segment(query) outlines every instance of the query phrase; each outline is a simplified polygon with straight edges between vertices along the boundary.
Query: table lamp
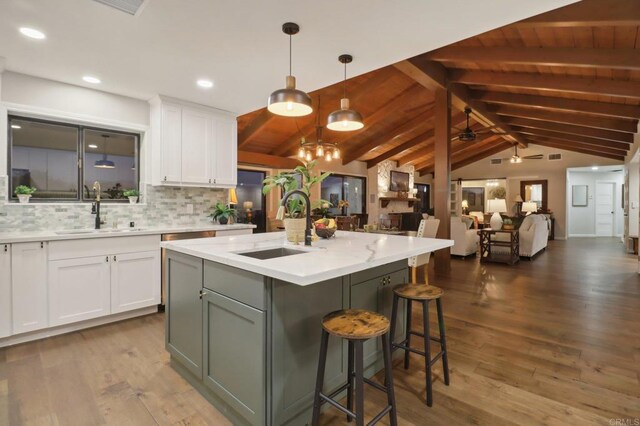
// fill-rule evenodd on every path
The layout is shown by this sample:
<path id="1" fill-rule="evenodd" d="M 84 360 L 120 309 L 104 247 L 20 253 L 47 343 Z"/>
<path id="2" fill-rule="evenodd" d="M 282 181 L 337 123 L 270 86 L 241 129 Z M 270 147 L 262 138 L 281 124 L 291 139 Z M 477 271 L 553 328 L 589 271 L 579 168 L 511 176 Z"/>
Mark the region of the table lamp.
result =
<path id="1" fill-rule="evenodd" d="M 253 202 L 251 201 L 246 201 L 243 203 L 243 207 L 246 212 L 246 216 L 247 220 L 248 223 L 252 223 L 253 213 L 252 215 Z"/>
<path id="2" fill-rule="evenodd" d="M 522 206 L 522 212 L 527 214 L 527 216 L 537 211 L 538 209 L 537 203 L 533 202 L 524 202 Z"/>
<path id="3" fill-rule="evenodd" d="M 462 201 L 461 205 L 463 214 L 468 214 L 468 211 L 469 205 L 467 200 L 462 200 Z"/>
<path id="4" fill-rule="evenodd" d="M 502 226 L 503 221 L 499 213 L 506 213 L 507 211 L 506 201 L 503 199 L 491 199 L 487 201 L 487 212 L 493 214 L 490 220 L 490 225 L 491 229 L 500 230 Z"/>
<path id="5" fill-rule="evenodd" d="M 229 205 L 237 205 L 238 203 L 237 196 L 235 188 L 231 188 L 230 190 L 229 188 Z"/>
<path id="6" fill-rule="evenodd" d="M 524 201 L 519 193 L 514 198 L 514 203 L 515 201 L 516 205 L 517 214 L 520 215 L 523 201 Z"/>

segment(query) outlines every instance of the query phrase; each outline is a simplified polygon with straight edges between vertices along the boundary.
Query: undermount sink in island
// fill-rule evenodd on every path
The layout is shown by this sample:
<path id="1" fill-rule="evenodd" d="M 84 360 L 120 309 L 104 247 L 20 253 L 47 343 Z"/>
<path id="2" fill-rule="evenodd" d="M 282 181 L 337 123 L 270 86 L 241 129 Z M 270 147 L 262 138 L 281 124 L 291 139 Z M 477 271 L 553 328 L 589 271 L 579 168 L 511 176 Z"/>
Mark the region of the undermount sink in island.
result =
<path id="1" fill-rule="evenodd" d="M 454 242 L 445 240 L 338 231 L 333 239 L 314 242 L 312 247 L 285 243 L 284 233 L 257 234 L 161 243 L 167 249 L 168 297 L 166 321 L 166 347 L 171 354 L 172 366 L 235 424 L 270 425 L 304 425 L 310 422 L 320 341 L 322 317 L 332 311 L 352 307 L 380 312 L 390 318 L 393 286 L 408 281 L 408 257 L 450 247 Z M 325 391 L 336 389 L 346 381 L 347 345 L 338 339 L 330 339 L 325 379 Z M 365 367 L 368 377 L 383 368 L 380 342 L 373 338 L 365 344 Z M 404 334 L 404 305 L 401 305 L 396 333 L 398 338 Z"/>

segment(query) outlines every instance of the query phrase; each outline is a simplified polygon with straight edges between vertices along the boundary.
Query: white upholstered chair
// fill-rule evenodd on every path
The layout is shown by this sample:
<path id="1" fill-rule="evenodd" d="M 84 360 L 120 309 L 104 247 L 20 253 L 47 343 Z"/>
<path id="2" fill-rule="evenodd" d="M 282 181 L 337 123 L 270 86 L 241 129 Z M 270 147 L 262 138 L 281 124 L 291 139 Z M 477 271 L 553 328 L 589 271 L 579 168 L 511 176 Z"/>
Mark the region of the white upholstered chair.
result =
<path id="1" fill-rule="evenodd" d="M 432 219 L 426 220 L 422 219 L 420 223 L 416 236 L 416 238 L 435 238 L 440 223 L 440 219 Z M 412 275 L 412 282 L 417 282 L 417 268 L 420 266 L 424 266 L 425 283 L 428 283 L 428 272 L 427 267 L 431 253 L 428 253 L 411 257 L 408 261 L 409 267 L 411 267 Z"/>

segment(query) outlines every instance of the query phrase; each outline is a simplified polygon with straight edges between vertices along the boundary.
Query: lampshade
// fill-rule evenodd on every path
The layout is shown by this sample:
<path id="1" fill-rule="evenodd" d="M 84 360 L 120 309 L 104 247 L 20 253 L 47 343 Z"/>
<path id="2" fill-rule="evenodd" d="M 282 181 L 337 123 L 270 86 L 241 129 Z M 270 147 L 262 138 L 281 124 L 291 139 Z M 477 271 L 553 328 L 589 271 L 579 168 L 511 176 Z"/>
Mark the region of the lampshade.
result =
<path id="1" fill-rule="evenodd" d="M 246 210 L 252 209 L 253 207 L 253 202 L 251 201 L 245 201 L 243 204 L 243 208 Z"/>
<path id="2" fill-rule="evenodd" d="M 463 208 L 467 208 L 469 207 L 468 202 L 467 200 L 463 200 L 461 204 L 462 209 Z"/>
<path id="3" fill-rule="evenodd" d="M 231 188 L 229 191 L 229 204 L 232 205 L 232 204 L 234 205 L 238 203 L 237 196 L 235 188 Z"/>
<path id="4" fill-rule="evenodd" d="M 115 168 L 115 163 L 112 161 L 107 159 L 106 154 L 105 154 L 102 159 L 94 161 L 94 167 L 97 168 L 111 169 Z"/>
<path id="5" fill-rule="evenodd" d="M 352 62 L 353 58 L 352 55 L 344 54 L 339 56 L 339 60 L 344 66 L 343 97 L 340 103 L 340 109 L 329 114 L 327 121 L 327 128 L 336 131 L 352 131 L 361 129 L 364 127 L 362 114 L 350 108 L 350 104 L 346 92 L 346 67 L 348 63 Z"/>
<path id="6" fill-rule="evenodd" d="M 514 199 L 514 201 L 518 203 L 523 202 L 523 200 L 519 193 Z"/>
<path id="7" fill-rule="evenodd" d="M 506 213 L 507 211 L 506 201 L 503 199 L 491 199 L 487 201 L 487 212 L 492 213 Z"/>
<path id="8" fill-rule="evenodd" d="M 536 212 L 538 209 L 537 203 L 533 202 L 524 202 L 521 211 L 524 212 L 529 213 Z"/>

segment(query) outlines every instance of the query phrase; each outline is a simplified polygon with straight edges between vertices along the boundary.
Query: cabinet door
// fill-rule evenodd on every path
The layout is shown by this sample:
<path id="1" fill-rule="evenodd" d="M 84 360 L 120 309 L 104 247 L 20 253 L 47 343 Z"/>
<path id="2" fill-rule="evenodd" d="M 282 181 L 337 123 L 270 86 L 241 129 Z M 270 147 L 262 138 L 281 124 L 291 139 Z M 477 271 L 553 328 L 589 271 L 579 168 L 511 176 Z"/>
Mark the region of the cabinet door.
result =
<path id="1" fill-rule="evenodd" d="M 0 338 L 6 337 L 11 335 L 11 253 L 11 244 L 1 244 L 0 247 Z"/>
<path id="2" fill-rule="evenodd" d="M 214 157 L 212 175 L 214 179 L 214 186 L 235 186 L 237 183 L 237 124 L 235 119 L 224 117 L 215 119 L 215 132 Z"/>
<path id="3" fill-rule="evenodd" d="M 145 252 L 111 255 L 111 313 L 117 313 L 160 304 L 160 254 L 159 250 Z"/>
<path id="4" fill-rule="evenodd" d="M 379 312 L 381 313 L 391 320 L 391 315 L 393 300 L 393 287 L 397 285 L 406 283 L 408 278 L 407 270 L 401 270 L 387 275 L 387 283 L 380 286 L 381 309 Z M 406 301 L 400 298 L 399 302 L 397 318 L 398 317 L 394 339 L 394 341 L 400 341 L 404 339 L 406 322 Z M 416 310 L 420 306 L 416 304 Z"/>
<path id="5" fill-rule="evenodd" d="M 381 299 L 379 295 L 382 278 L 375 278 L 352 286 L 351 289 L 351 308 L 369 310 L 375 312 L 381 312 Z M 381 356 L 381 351 L 379 354 L 379 346 L 378 339 L 368 339 L 364 344 L 364 365 L 365 369 L 375 364 L 379 356 Z"/>
<path id="6" fill-rule="evenodd" d="M 203 326 L 204 350 L 204 382 L 216 395 L 230 405 L 253 425 L 265 425 L 266 388 L 265 367 L 266 341 L 265 316 L 264 312 L 209 290 L 205 289 Z"/>
<path id="7" fill-rule="evenodd" d="M 202 313 L 203 304 L 200 295 L 203 285 L 203 260 L 198 258 L 170 251 L 167 251 L 166 270 L 167 278 L 166 311 L 165 318 L 166 348 L 171 354 L 173 359 L 181 364 L 197 377 L 202 379 L 202 360 L 203 354 L 202 343 L 203 339 L 202 328 L 203 324 Z"/>
<path id="8" fill-rule="evenodd" d="M 12 244 L 11 262 L 12 280 L 12 318 L 13 334 L 28 332 L 48 327 L 47 300 L 47 243 L 41 242 L 32 242 L 30 243 L 20 243 Z"/>
<path id="9" fill-rule="evenodd" d="M 179 183 L 181 179 L 182 165 L 181 161 L 182 119 L 182 114 L 181 107 L 176 105 L 163 103 L 161 107 L 161 140 L 160 179 L 162 183 Z"/>
<path id="10" fill-rule="evenodd" d="M 110 314 L 110 269 L 108 256 L 94 256 L 94 257 L 49 261 L 49 278 L 48 282 L 49 290 L 48 304 L 49 308 L 49 326 L 55 326 L 90 319 Z"/>
<path id="11" fill-rule="evenodd" d="M 211 174 L 212 155 L 214 148 L 214 116 L 204 111 L 184 107 L 182 110 L 182 182 L 208 185 L 213 182 L 213 177 Z"/>

